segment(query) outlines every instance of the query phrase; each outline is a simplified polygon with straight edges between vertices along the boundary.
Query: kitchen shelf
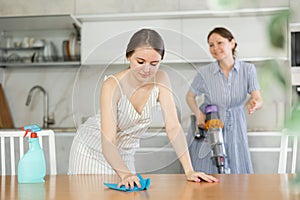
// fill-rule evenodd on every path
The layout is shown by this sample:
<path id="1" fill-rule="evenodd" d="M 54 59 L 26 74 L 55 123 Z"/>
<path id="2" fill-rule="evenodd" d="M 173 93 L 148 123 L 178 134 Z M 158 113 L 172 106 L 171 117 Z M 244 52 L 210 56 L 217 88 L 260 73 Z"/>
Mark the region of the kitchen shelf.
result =
<path id="1" fill-rule="evenodd" d="M 64 40 L 71 39 L 65 36 L 71 32 L 76 32 L 80 36 L 80 31 L 81 25 L 75 17 L 71 14 L 66 14 L 64 15 L 44 15 L 22 16 L 6 16 L 0 17 L 0 31 L 9 33 L 9 35 L 13 35 L 15 41 L 22 41 L 22 38 L 28 37 L 37 38 L 42 38 L 46 41 L 50 41 L 56 48 L 59 47 Z M 4 53 L 4 59 L 9 57 L 8 53 L 15 52 L 20 52 L 20 57 L 27 60 L 10 60 L 2 59 L 0 63 L 0 68 L 8 68 L 15 67 L 13 68 L 34 67 L 77 67 L 81 65 L 80 61 L 76 59 L 70 59 L 66 60 L 62 59 L 63 55 L 60 51 L 56 49 L 57 57 L 53 59 L 49 59 L 44 55 L 46 60 L 40 60 L 37 62 L 30 62 L 30 51 L 35 52 L 46 53 L 41 51 L 46 51 L 47 46 L 40 46 L 36 47 L 34 46 L 32 47 L 9 47 L 11 48 L 0 47 L 0 52 Z M 62 37 L 63 41 L 60 41 Z"/>
<path id="2" fill-rule="evenodd" d="M 55 30 L 68 29 L 72 29 L 74 28 L 73 23 L 77 24 L 75 25 L 80 25 L 73 15 L 35 15 L 33 16 L 10 16 L 0 17 L 0 31 L 22 31 L 43 30 Z"/>
<path id="3" fill-rule="evenodd" d="M 79 67 L 81 65 L 80 61 L 67 61 L 63 62 L 63 61 L 61 62 L 45 62 L 27 63 L 0 63 L 0 67 L 3 68 L 12 68 L 12 67 L 16 68 L 31 67 Z"/>
<path id="4" fill-rule="evenodd" d="M 20 47 L 6 48 L 0 47 L 0 51 L 28 51 L 37 50 L 41 50 L 45 47 Z"/>

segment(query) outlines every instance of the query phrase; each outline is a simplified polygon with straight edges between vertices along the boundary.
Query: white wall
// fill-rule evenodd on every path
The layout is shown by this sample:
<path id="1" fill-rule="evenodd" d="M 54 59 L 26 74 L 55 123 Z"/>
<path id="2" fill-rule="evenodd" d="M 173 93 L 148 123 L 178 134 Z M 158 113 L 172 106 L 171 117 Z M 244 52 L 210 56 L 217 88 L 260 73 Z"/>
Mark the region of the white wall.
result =
<path id="1" fill-rule="evenodd" d="M 99 106 L 99 95 L 101 85 L 104 75 L 112 74 L 125 68 L 127 65 L 102 66 L 98 65 L 96 66 L 85 66 L 70 68 L 59 67 L 31 68 L 19 69 L 21 68 L 11 68 L 5 69 L 5 78 L 3 84 L 4 88 L 16 127 L 20 127 L 24 125 L 33 123 L 42 124 L 43 108 L 43 100 L 42 93 L 36 91 L 29 106 L 25 106 L 25 102 L 30 88 L 36 85 L 40 85 L 44 87 L 49 94 L 49 112 L 54 114 L 56 123 L 54 127 L 74 127 L 79 124 L 87 117 L 97 113 Z M 276 130 L 280 128 L 284 115 L 285 107 L 284 109 L 285 96 L 284 92 L 274 77 L 268 81 L 273 83 L 269 86 L 263 86 L 263 94 L 265 98 L 265 106 L 263 110 L 257 112 L 251 116 L 247 115 L 248 121 L 249 129 L 254 130 Z M 184 64 L 172 64 L 168 63 L 161 66 L 163 70 L 167 71 L 170 76 L 176 103 L 180 110 L 182 124 L 185 129 L 188 128 L 191 113 L 185 101 L 185 94 L 187 91 L 190 83 L 195 75 L 195 67 L 201 67 L 201 64 L 194 65 Z M 255 63 L 261 80 L 265 77 L 262 73 L 261 63 Z M 286 67 L 284 62 L 282 67 Z"/>

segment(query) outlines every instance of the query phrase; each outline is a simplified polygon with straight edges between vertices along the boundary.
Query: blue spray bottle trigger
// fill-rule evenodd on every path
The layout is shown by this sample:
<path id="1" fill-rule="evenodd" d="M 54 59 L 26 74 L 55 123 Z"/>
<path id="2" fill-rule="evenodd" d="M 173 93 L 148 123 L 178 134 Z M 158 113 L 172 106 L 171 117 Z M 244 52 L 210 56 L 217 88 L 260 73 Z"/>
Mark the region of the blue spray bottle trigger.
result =
<path id="1" fill-rule="evenodd" d="M 34 124 L 32 125 L 30 125 L 22 127 L 22 130 L 25 130 L 25 133 L 24 138 L 26 136 L 28 132 L 33 132 L 31 133 L 37 132 L 42 130 L 41 127 L 37 126 L 39 125 Z"/>

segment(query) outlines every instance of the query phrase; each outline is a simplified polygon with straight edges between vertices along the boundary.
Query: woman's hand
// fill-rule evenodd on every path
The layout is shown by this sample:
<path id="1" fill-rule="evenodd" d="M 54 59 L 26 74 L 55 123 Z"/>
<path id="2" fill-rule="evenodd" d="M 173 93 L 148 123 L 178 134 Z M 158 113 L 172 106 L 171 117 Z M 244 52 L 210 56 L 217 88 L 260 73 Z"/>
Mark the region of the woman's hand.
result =
<path id="1" fill-rule="evenodd" d="M 135 184 L 138 188 L 141 188 L 140 179 L 135 175 L 130 175 L 128 176 L 127 176 L 121 180 L 121 181 L 118 185 L 118 187 L 121 187 L 123 184 L 126 188 L 127 189 L 134 189 Z"/>
<path id="2" fill-rule="evenodd" d="M 202 172 L 192 172 L 186 175 L 188 181 L 201 182 L 203 180 L 210 183 L 214 182 L 218 182 L 220 181 L 216 178 L 212 176 L 206 174 Z"/>
<path id="3" fill-rule="evenodd" d="M 263 104 L 263 101 L 259 90 L 255 90 L 251 92 L 251 97 L 247 104 L 248 113 L 251 114 L 255 113 L 253 112 L 255 111 L 261 108 L 262 108 Z"/>
<path id="4" fill-rule="evenodd" d="M 253 99 L 250 99 L 247 105 L 248 112 L 249 114 L 253 114 L 254 112 L 257 108 L 257 101 L 256 100 L 252 98 Z"/>

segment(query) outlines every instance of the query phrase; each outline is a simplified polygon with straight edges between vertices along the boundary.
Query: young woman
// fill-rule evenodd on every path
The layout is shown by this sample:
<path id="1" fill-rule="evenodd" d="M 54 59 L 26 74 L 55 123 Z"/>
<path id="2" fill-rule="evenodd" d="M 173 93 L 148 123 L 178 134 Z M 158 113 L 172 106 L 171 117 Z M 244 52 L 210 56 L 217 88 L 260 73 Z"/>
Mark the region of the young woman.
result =
<path id="1" fill-rule="evenodd" d="M 209 33 L 207 39 L 210 53 L 216 61 L 204 67 L 199 68 L 198 72 L 193 81 L 189 90 L 186 95 L 186 100 L 189 106 L 196 118 L 199 127 L 205 128 L 205 106 L 212 104 L 217 105 L 220 117 L 224 125 L 223 134 L 226 152 L 228 157 L 229 167 L 232 173 L 253 173 L 253 170 L 250 155 L 248 148 L 247 131 L 246 116 L 245 118 L 244 107 L 248 94 L 251 96 L 247 104 L 248 113 L 251 114 L 262 107 L 262 100 L 260 92 L 260 88 L 254 64 L 247 63 L 239 60 L 235 57 L 235 52 L 237 44 L 231 32 L 223 27 L 217 27 Z M 188 136 L 189 149 L 191 156 L 194 169 L 202 171 L 206 173 L 218 173 L 217 167 L 212 162 L 210 158 L 210 145 L 207 145 L 207 140 L 195 140 L 194 135 L 190 130 Z M 200 108 L 197 104 L 195 98 L 200 95 L 204 95 L 204 101 Z"/>
<path id="2" fill-rule="evenodd" d="M 198 182 L 202 179 L 208 182 L 216 182 L 218 179 L 200 172 L 194 172 L 191 162 L 184 133 L 177 117 L 175 105 L 172 96 L 169 79 L 166 73 L 158 69 L 160 64 L 164 56 L 164 43 L 161 37 L 156 31 L 149 29 L 142 29 L 133 35 L 128 44 L 126 51 L 126 57 L 130 64 L 129 68 L 108 77 L 104 82 L 101 90 L 100 99 L 100 114 L 88 119 L 86 123 L 79 127 L 78 132 L 74 139 L 71 149 L 70 157 L 69 170 L 69 174 L 110 174 L 117 173 L 121 180 L 119 184 L 128 187 L 140 186 L 139 178 L 135 175 L 134 156 L 135 152 L 139 145 L 139 139 L 143 133 L 147 130 L 151 121 L 151 111 L 159 101 L 163 111 L 166 131 L 184 169 L 187 180 Z"/>

